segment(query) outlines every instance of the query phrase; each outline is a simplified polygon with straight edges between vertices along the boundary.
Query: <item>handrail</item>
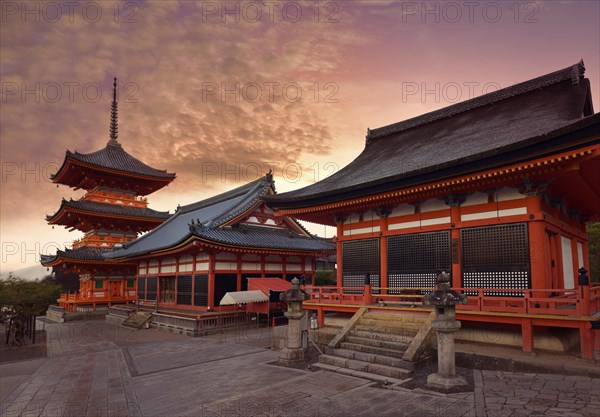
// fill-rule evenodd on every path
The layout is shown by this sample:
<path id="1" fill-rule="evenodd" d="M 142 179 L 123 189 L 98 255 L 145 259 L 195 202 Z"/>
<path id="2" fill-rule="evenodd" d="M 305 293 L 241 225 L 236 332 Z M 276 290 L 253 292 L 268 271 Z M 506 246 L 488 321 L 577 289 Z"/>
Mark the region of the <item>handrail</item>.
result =
<path id="1" fill-rule="evenodd" d="M 528 314 L 548 314 L 564 316 L 589 316 L 600 311 L 600 285 L 594 285 L 590 287 L 583 287 L 572 289 L 529 289 L 507 288 L 452 288 L 458 292 L 467 295 L 467 304 L 456 306 L 460 310 L 466 310 L 486 312 L 498 312 Z M 306 286 L 310 303 L 320 303 L 358 305 L 366 305 L 375 302 L 404 303 L 415 307 L 422 304 L 423 293 L 433 290 L 432 288 L 420 287 L 335 287 L 331 286 L 323 287 Z M 388 293 L 372 293 L 373 290 L 388 290 Z M 415 290 L 422 294 L 414 294 Z M 406 294 L 402 292 L 413 292 Z"/>

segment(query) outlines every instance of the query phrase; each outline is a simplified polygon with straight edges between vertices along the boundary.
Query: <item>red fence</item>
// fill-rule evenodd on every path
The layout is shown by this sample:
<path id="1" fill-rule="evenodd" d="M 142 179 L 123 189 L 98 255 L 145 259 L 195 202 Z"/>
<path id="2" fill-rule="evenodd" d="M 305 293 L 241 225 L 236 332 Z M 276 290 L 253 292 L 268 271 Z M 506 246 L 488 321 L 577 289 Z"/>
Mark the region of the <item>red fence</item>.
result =
<path id="1" fill-rule="evenodd" d="M 600 285 L 592 285 L 569 290 L 561 289 L 516 289 L 494 288 L 453 288 L 458 292 L 467 295 L 467 304 L 457 306 L 457 310 L 530 314 L 544 314 L 564 316 L 590 316 L 600 311 Z M 359 305 L 379 304 L 405 306 L 416 306 L 423 305 L 423 295 L 433 290 L 432 288 L 329 287 L 306 286 L 305 290 L 310 296 L 308 302 L 322 304 Z"/>

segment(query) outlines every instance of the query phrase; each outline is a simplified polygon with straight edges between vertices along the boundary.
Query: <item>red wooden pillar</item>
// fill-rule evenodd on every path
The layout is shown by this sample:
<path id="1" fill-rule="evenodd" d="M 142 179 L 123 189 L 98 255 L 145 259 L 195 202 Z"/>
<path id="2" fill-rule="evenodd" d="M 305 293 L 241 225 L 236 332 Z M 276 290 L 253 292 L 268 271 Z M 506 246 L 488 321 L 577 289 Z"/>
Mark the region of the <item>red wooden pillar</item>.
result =
<path id="1" fill-rule="evenodd" d="M 210 252 L 209 257 L 209 262 L 208 285 L 208 307 L 214 308 L 214 301 L 215 279 L 215 254 Z"/>
<path id="2" fill-rule="evenodd" d="M 522 327 L 522 350 L 525 352 L 533 352 L 534 346 L 533 328 L 531 320 L 523 317 L 521 325 Z"/>
<path id="3" fill-rule="evenodd" d="M 586 359 L 593 359 L 593 345 L 594 347 L 591 325 L 590 321 L 580 322 L 580 336 L 581 356 Z"/>
<path id="4" fill-rule="evenodd" d="M 380 294 L 387 294 L 388 292 L 387 288 L 389 287 L 388 270 L 388 255 L 387 238 L 384 233 L 388 231 L 388 213 L 386 213 L 380 217 L 380 250 L 380 283 L 379 287 L 387 289 L 380 290 Z"/>
<path id="5" fill-rule="evenodd" d="M 452 259 L 452 269 L 451 273 L 452 279 L 452 287 L 457 288 L 462 288 L 462 275 L 460 259 L 460 229 L 453 227 L 451 230 L 451 247 L 452 251 L 451 255 Z M 459 224 L 461 218 L 460 211 L 460 207 L 454 204 L 451 208 L 451 224 L 454 225 Z"/>
<path id="6" fill-rule="evenodd" d="M 544 222 L 535 220 L 528 223 L 530 256 L 531 274 L 531 289 L 551 288 L 551 277 L 547 277 L 546 258 L 545 243 L 544 245 L 545 235 Z"/>
<path id="7" fill-rule="evenodd" d="M 526 197 L 527 211 L 531 218 L 533 215 L 533 219 L 528 224 L 529 239 L 530 259 L 531 281 L 531 288 L 536 289 L 548 288 L 552 285 L 547 282 L 549 277 L 546 276 L 546 261 L 544 245 L 545 237 L 545 231 L 543 219 L 541 212 L 540 198 L 536 195 L 530 195 Z"/>
<path id="8" fill-rule="evenodd" d="M 324 322 L 324 313 L 325 313 L 322 307 L 318 307 L 317 310 L 317 323 L 319 328 L 320 328 L 324 327 L 325 323 Z"/>
<path id="9" fill-rule="evenodd" d="M 372 304 L 372 287 L 370 281 L 368 282 L 370 283 L 365 283 L 364 287 L 363 298 L 363 303 L 364 305 L 368 305 Z"/>
<path id="10" fill-rule="evenodd" d="M 236 285 L 237 291 L 241 291 L 242 281 L 242 273 L 241 275 L 242 268 L 242 256 L 241 254 L 237 254 L 237 276 Z"/>
<path id="11" fill-rule="evenodd" d="M 574 287 L 576 288 L 579 286 L 578 281 L 578 271 L 580 267 L 579 264 L 579 259 L 578 255 L 577 242 L 578 244 L 577 238 L 572 238 L 571 241 L 571 247 L 572 261 L 573 267 Z"/>
<path id="12" fill-rule="evenodd" d="M 555 239 L 556 251 L 556 272 L 557 272 L 559 288 L 565 288 L 564 279 L 563 263 L 562 250 L 562 244 L 561 233 L 557 234 Z"/>
<path id="13" fill-rule="evenodd" d="M 336 258 L 337 276 L 336 283 L 338 288 L 341 288 L 343 285 L 343 259 L 342 261 L 343 253 L 342 244 L 341 240 L 343 236 L 343 221 L 338 221 L 337 226 L 337 231 L 336 254 Z"/>

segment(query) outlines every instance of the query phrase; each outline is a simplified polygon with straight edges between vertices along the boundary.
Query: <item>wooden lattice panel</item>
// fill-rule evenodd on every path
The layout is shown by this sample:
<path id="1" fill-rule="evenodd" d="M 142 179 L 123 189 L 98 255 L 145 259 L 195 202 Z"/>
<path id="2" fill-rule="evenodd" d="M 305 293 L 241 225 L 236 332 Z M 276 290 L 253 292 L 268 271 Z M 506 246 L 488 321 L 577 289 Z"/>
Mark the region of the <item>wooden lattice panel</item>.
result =
<path id="1" fill-rule="evenodd" d="M 462 286 L 466 288 L 492 288 L 525 289 L 531 287 L 530 266 L 527 224 L 521 223 L 461 229 L 461 248 Z M 485 295 L 519 296 L 523 294 L 519 292 L 488 291 Z"/>
<path id="2" fill-rule="evenodd" d="M 441 231 L 437 232 L 393 236 L 388 238 L 388 274 L 389 287 L 420 288 L 430 288 L 434 286 L 436 277 L 442 270 L 451 275 L 451 240 L 449 231 Z M 390 290 L 391 294 L 399 291 Z"/>

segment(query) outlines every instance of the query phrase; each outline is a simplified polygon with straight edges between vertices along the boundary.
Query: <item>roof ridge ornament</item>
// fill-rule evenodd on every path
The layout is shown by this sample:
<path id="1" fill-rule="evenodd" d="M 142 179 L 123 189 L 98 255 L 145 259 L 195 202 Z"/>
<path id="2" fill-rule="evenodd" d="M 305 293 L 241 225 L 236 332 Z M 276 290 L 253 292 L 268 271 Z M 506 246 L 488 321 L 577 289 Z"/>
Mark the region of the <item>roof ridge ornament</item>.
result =
<path id="1" fill-rule="evenodd" d="M 579 84 L 580 79 L 584 77 L 585 69 L 585 68 L 583 60 L 582 58 L 578 63 L 572 66 L 571 77 L 572 84 L 575 85 Z"/>
<path id="2" fill-rule="evenodd" d="M 369 128 L 367 128 L 367 132 L 366 137 L 365 146 L 369 145 L 372 139 L 373 139 L 372 136 L 371 129 Z"/>
<path id="3" fill-rule="evenodd" d="M 114 77 L 113 88 L 113 98 L 111 106 L 110 127 L 110 139 L 107 144 L 113 146 L 120 146 L 117 140 L 118 136 L 118 112 L 117 89 L 117 79 L 118 78 Z"/>

